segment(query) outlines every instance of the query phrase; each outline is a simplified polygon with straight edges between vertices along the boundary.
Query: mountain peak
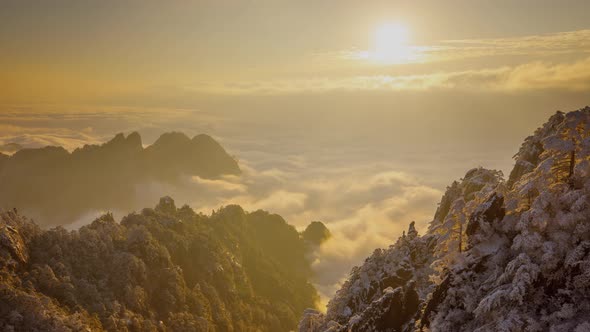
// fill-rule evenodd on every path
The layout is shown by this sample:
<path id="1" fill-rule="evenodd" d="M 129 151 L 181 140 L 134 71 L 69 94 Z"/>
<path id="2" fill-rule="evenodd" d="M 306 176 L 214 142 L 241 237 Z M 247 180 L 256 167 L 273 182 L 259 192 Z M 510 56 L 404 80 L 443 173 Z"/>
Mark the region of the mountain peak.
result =
<path id="1" fill-rule="evenodd" d="M 320 221 L 312 221 L 306 228 L 302 233 L 302 238 L 308 243 L 315 245 L 319 245 L 331 237 L 331 234 L 328 228 Z"/>
<path id="2" fill-rule="evenodd" d="M 562 128 L 567 124 L 575 126 L 581 125 L 587 131 L 589 130 L 587 122 L 590 115 L 590 106 L 586 106 L 578 110 L 566 113 L 558 111 L 553 115 L 539 128 L 530 136 L 528 136 L 522 144 L 518 152 L 514 155 L 515 163 L 508 180 L 507 186 L 511 188 L 526 174 L 531 172 L 541 163 L 543 154 L 546 151 L 545 144 L 548 138 L 557 136 L 558 132 L 568 128 Z"/>
<path id="3" fill-rule="evenodd" d="M 197 134 L 199 135 L 195 135 L 192 139 L 192 141 L 206 141 L 214 143 L 218 143 L 209 135 L 205 134 Z"/>
<path id="4" fill-rule="evenodd" d="M 181 132 L 177 132 L 173 131 L 174 132 L 167 132 L 162 134 L 152 145 L 153 146 L 164 146 L 177 145 L 186 144 L 190 142 L 190 138 L 185 134 Z"/>
<path id="5" fill-rule="evenodd" d="M 135 131 L 134 131 L 127 136 L 127 141 L 130 145 L 142 147 L 142 139 L 139 133 Z"/>
<path id="6" fill-rule="evenodd" d="M 143 149 L 142 144 L 141 136 L 136 132 L 131 132 L 126 138 L 123 133 L 119 133 L 115 135 L 112 139 L 102 145 L 102 147 L 111 148 L 115 147 L 116 148 L 121 148 L 139 151 L 139 150 Z"/>
<path id="7" fill-rule="evenodd" d="M 151 145 L 146 148 L 147 159 L 156 167 L 164 171 L 164 176 L 171 177 L 177 177 L 180 175 L 196 175 L 207 178 L 216 178 L 223 174 L 239 174 L 240 170 L 235 160 L 224 150 L 222 146 L 211 137 L 204 134 L 197 135 L 191 139 L 185 134 L 180 132 L 169 132 L 162 135 Z M 206 160 L 202 158 L 206 155 Z"/>

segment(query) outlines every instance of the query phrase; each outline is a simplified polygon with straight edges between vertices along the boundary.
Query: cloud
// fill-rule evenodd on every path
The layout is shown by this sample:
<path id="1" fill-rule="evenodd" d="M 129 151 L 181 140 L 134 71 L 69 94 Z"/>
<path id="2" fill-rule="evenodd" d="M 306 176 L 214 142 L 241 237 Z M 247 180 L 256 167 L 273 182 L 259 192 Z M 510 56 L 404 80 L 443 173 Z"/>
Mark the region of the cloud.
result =
<path id="1" fill-rule="evenodd" d="M 283 211 L 283 213 L 295 212 L 300 211 L 305 208 L 305 202 L 307 198 L 307 194 L 300 192 L 292 192 L 284 190 L 278 190 L 273 192 L 267 197 L 260 199 L 248 204 L 252 208 L 257 208 L 267 210 Z"/>
<path id="2" fill-rule="evenodd" d="M 190 205 L 197 206 L 197 210 L 206 213 L 220 205 L 239 204 L 249 211 L 264 209 L 281 215 L 289 222 L 302 231 L 311 220 L 322 220 L 333 234 L 332 238 L 321 246 L 318 253 L 313 257 L 314 282 L 324 300 L 330 298 L 348 274 L 352 266 L 361 263 L 374 249 L 391 245 L 411 221 L 416 221 L 419 228 L 424 231 L 433 214 L 443 192 L 424 184 L 415 177 L 403 172 L 389 170 L 384 166 L 380 171 L 370 167 L 311 169 L 302 167 L 294 171 L 284 171 L 272 168 L 268 169 L 259 169 L 256 160 L 249 160 L 250 166 L 246 167 L 243 177 L 232 177 L 230 185 L 225 181 L 198 181 L 198 192 L 203 196 L 216 196 L 217 200 L 208 202 L 212 205 L 197 205 L 202 201 L 199 197 Z M 304 165 L 307 163 L 297 160 L 293 165 Z M 219 188 L 223 188 L 225 194 L 221 196 Z M 237 185 L 240 191 L 231 191 Z"/>
<path id="3" fill-rule="evenodd" d="M 23 148 L 34 148 L 48 146 L 61 146 L 70 151 L 86 144 L 96 144 L 101 143 L 102 139 L 93 135 L 90 129 L 81 131 L 73 129 L 62 128 L 30 127 L 5 124 L 0 124 L 0 146 L 18 145 Z M 12 150 L 8 152 L 16 152 Z"/>
<path id="4" fill-rule="evenodd" d="M 572 63 L 558 64 L 548 64 L 541 62 L 537 62 L 531 63 L 517 67 L 508 74 L 503 87 L 508 90 L 519 89 L 560 89 L 576 91 L 586 91 L 590 90 L 590 57 L 583 60 Z"/>
<path id="5" fill-rule="evenodd" d="M 445 62 L 452 61 L 461 61 L 469 59 L 508 56 L 517 56 L 538 57 L 559 56 L 575 54 L 590 54 L 590 29 L 572 31 L 538 35 L 534 35 L 504 38 L 446 40 L 430 45 L 409 45 L 405 47 L 411 55 L 400 64 Z M 371 50 L 363 50 L 353 49 L 337 52 L 317 53 L 312 57 L 318 62 L 326 62 L 330 59 L 340 59 L 346 61 L 360 61 L 371 62 Z"/>
<path id="6" fill-rule="evenodd" d="M 192 176 L 191 181 L 195 184 L 197 188 L 201 189 L 205 189 L 209 192 L 218 195 L 238 194 L 242 194 L 247 191 L 247 187 L 243 184 L 239 183 L 237 176 L 226 176 L 225 178 L 212 180 L 210 179 L 204 179 L 198 176 Z"/>
<path id="7" fill-rule="evenodd" d="M 514 55 L 543 56 L 590 53 L 590 29 L 555 33 L 539 35 L 505 38 L 481 39 L 447 40 L 436 46 L 428 49 L 429 54 L 428 57 L 431 61 L 439 61 L 460 60 L 469 58 Z"/>
<path id="8" fill-rule="evenodd" d="M 245 82 L 236 86 L 208 84 L 208 90 L 201 90 L 199 86 L 191 87 L 196 91 L 212 94 L 243 95 L 275 95 L 338 92 L 354 92 L 381 91 L 379 92 L 450 90 L 515 92 L 525 90 L 534 90 L 555 89 L 579 92 L 590 89 L 590 57 L 578 61 L 561 63 L 538 61 L 510 67 L 511 66 L 473 70 L 442 72 L 418 75 L 379 75 L 355 76 L 340 78 L 322 78 Z"/>
<path id="9" fill-rule="evenodd" d="M 386 91 L 425 91 L 445 89 L 482 90 L 506 91 L 511 92 L 523 90 L 558 89 L 572 91 L 584 91 L 590 87 L 590 29 L 567 32 L 507 38 L 452 40 L 447 40 L 431 45 L 407 45 L 408 51 L 413 54 L 410 61 L 395 65 L 379 63 L 371 60 L 370 50 L 352 50 L 312 54 L 308 65 L 316 69 L 301 75 L 292 74 L 287 77 L 264 80 L 253 80 L 214 82 L 200 82 L 180 88 L 180 90 L 208 95 L 228 95 L 232 96 L 255 95 L 259 96 L 311 94 L 319 94 L 333 92 Z"/>
<path id="10" fill-rule="evenodd" d="M 402 231 L 407 229 L 409 223 L 415 219 L 422 232 L 426 229 L 427 222 L 432 218 L 433 211 L 442 194 L 439 190 L 417 183 L 409 176 L 400 179 L 401 173 L 395 176 L 407 184 L 399 188 L 394 182 L 389 191 L 383 191 L 381 187 L 383 183 L 368 181 L 368 185 L 360 191 L 365 192 L 382 192 L 379 198 L 370 195 L 364 200 L 353 202 L 360 206 L 356 208 L 354 213 L 347 216 L 343 215 L 337 220 L 330 222 L 328 226 L 334 236 L 321 246 L 313 264 L 315 275 L 314 281 L 323 298 L 330 298 L 347 276 L 352 264 L 360 264 L 374 249 L 387 247 L 395 242 Z M 331 192 L 326 195 L 336 194 Z M 381 174 L 374 177 L 382 177 Z"/>

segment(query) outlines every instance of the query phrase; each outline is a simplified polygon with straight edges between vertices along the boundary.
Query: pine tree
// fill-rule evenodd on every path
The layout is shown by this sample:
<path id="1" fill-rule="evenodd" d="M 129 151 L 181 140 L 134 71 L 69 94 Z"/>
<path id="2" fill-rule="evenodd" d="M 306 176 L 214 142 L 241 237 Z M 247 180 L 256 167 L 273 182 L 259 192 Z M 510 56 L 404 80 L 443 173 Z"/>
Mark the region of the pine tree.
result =
<path id="1" fill-rule="evenodd" d="M 548 137 L 543 140 L 543 146 L 545 150 L 541 156 L 545 161 L 546 166 L 551 172 L 555 183 L 567 183 L 570 187 L 574 187 L 574 182 L 575 170 L 577 162 L 588 158 L 588 144 L 584 144 L 590 137 L 590 129 L 586 125 L 590 119 L 590 112 L 573 112 L 567 114 L 564 120 L 558 127 L 555 134 Z"/>

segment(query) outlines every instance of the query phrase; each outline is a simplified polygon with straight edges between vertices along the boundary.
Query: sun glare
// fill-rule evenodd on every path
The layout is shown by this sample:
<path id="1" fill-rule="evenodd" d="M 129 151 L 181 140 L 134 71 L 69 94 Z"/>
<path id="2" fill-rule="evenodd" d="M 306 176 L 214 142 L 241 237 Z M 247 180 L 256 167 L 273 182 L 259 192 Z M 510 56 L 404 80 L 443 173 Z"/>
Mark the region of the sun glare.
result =
<path id="1" fill-rule="evenodd" d="M 413 60 L 414 56 L 412 48 L 409 45 L 410 34 L 406 26 L 400 23 L 389 22 L 382 24 L 376 28 L 373 38 L 373 46 L 369 55 L 372 60 L 387 63 L 404 63 Z"/>

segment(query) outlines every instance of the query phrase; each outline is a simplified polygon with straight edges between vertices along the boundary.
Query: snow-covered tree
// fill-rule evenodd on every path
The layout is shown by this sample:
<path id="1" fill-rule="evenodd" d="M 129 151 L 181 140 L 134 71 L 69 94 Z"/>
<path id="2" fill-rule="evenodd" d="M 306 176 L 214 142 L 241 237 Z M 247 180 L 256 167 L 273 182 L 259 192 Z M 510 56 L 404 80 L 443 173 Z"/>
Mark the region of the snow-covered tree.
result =
<path id="1" fill-rule="evenodd" d="M 547 170 L 551 170 L 555 182 L 567 182 L 570 186 L 574 186 L 574 173 L 577 162 L 587 160 L 590 150 L 589 142 L 590 134 L 590 112 L 582 110 L 566 114 L 563 120 L 557 127 L 555 133 L 547 137 L 543 141 L 544 151 L 540 158 L 543 159 L 542 166 Z"/>
<path id="2" fill-rule="evenodd" d="M 438 235 L 438 239 L 436 249 L 436 255 L 438 259 L 435 263 L 435 268 L 440 271 L 446 269 L 459 256 L 466 246 L 465 232 L 469 215 L 473 212 L 476 207 L 484 201 L 487 197 L 503 180 L 502 172 L 498 171 L 485 169 L 480 167 L 469 170 L 460 182 L 455 181 L 448 189 L 442 199 L 434 219 L 431 223 L 429 229 L 429 233 Z"/>

